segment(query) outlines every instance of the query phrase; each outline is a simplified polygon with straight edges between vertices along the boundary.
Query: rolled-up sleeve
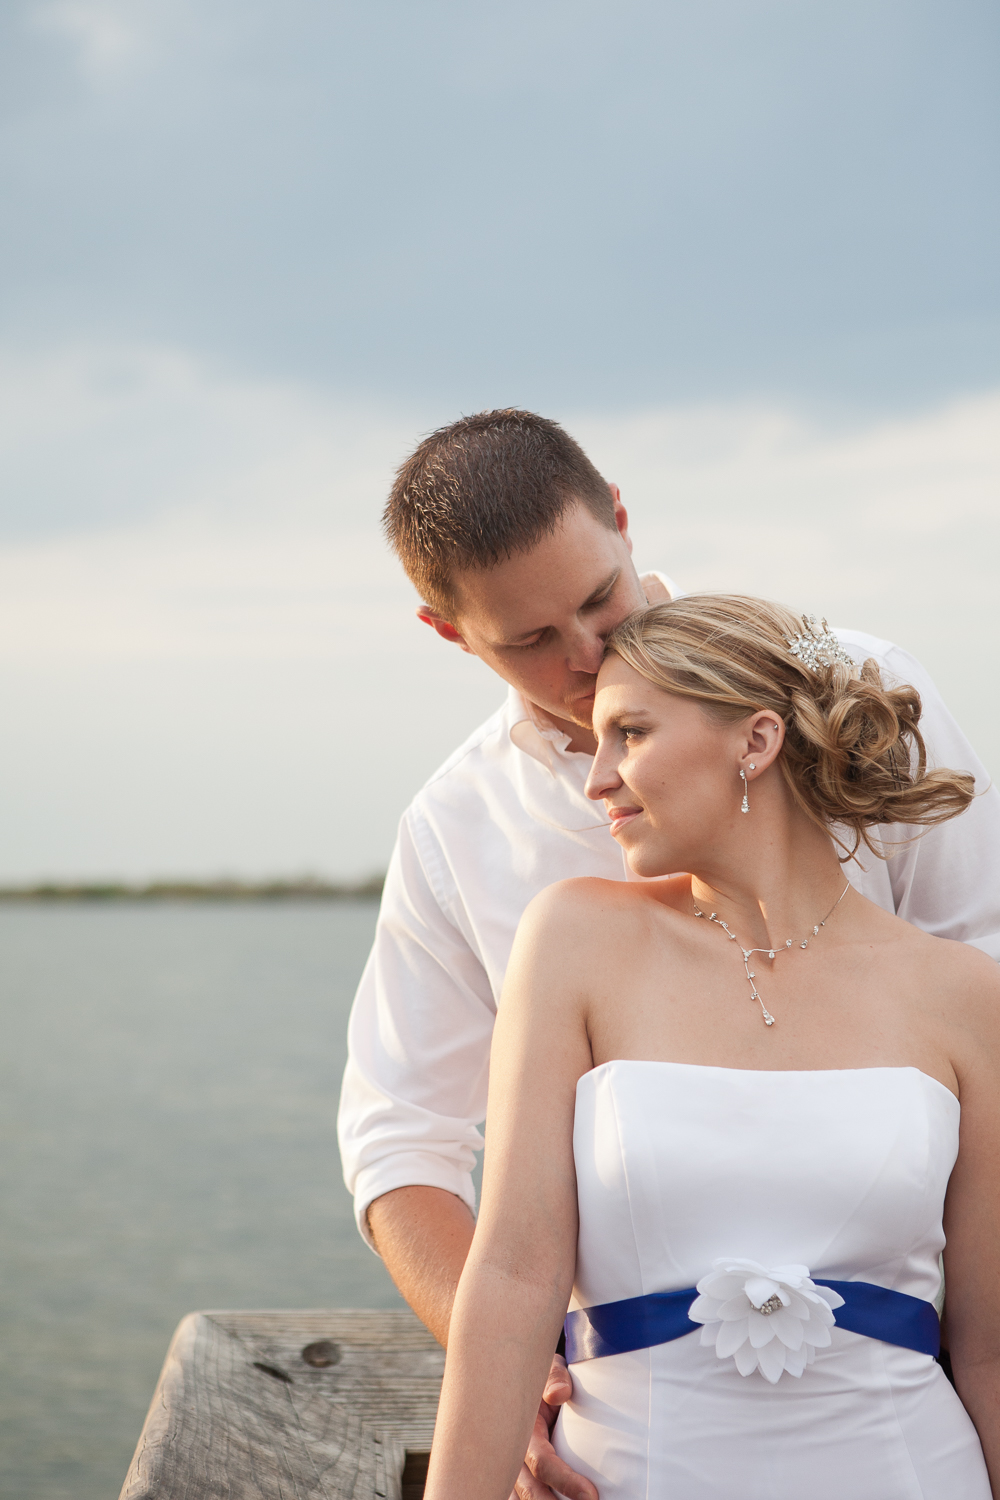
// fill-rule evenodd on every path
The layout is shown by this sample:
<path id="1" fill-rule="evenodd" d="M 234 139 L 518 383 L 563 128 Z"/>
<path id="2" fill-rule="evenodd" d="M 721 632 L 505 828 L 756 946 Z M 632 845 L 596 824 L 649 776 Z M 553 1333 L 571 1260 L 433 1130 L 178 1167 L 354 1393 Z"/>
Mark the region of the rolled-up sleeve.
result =
<path id="1" fill-rule="evenodd" d="M 485 1117 L 490 1046 L 496 1006 L 484 966 L 461 931 L 444 877 L 445 863 L 418 811 L 411 808 L 402 822 L 387 877 L 373 949 L 363 974 L 349 1021 L 348 1056 L 340 1104 L 338 1127 L 345 1181 L 354 1198 L 359 1231 L 374 1250 L 366 1219 L 368 1205 L 380 1195 L 407 1184 L 444 1188 L 475 1208 L 472 1168 L 483 1141 L 479 1126 Z"/>
<path id="2" fill-rule="evenodd" d="M 885 662 L 895 680 L 910 683 L 920 692 L 923 706 L 921 725 L 930 765 L 970 772 L 976 777 L 977 797 L 963 814 L 926 832 L 917 827 L 883 831 L 888 841 L 902 844 L 888 866 L 897 915 L 936 936 L 969 942 L 1000 962 L 1000 795 L 966 737 L 949 712 L 929 675 L 910 654 L 895 646 L 886 655 Z"/>

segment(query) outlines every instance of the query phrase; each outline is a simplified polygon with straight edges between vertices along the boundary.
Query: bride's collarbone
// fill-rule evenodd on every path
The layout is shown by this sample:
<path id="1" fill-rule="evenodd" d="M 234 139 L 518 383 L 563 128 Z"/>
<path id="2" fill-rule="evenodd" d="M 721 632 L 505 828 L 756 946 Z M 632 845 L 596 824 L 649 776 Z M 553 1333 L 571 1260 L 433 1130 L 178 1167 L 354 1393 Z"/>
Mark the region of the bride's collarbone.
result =
<path id="1" fill-rule="evenodd" d="M 810 1070 L 880 1066 L 916 1066 L 951 1087 L 950 1047 L 937 1019 L 939 1012 L 914 991 L 913 975 L 894 976 L 873 970 L 847 979 L 828 966 L 818 964 L 781 974 L 779 961 L 751 968 L 758 999 L 753 998 L 740 953 L 735 964 L 713 965 L 709 973 L 699 966 L 675 965 L 668 971 L 634 973 L 595 998 L 588 1022 L 595 1065 L 620 1058 L 742 1068 Z M 765 1025 L 764 1010 L 774 1023 Z"/>
<path id="2" fill-rule="evenodd" d="M 849 1069 L 882 1066 L 915 1067 L 955 1090 L 953 1006 L 940 1006 L 942 991 L 954 989 L 954 948 L 877 911 L 860 928 L 816 933 L 806 947 L 781 945 L 746 957 L 740 943 L 706 921 L 657 924 L 615 955 L 614 962 L 597 963 L 589 984 L 588 1023 L 595 1065 L 620 1058 L 767 1070 Z"/>
<path id="3" fill-rule="evenodd" d="M 791 1014 L 776 1015 L 773 1027 L 765 1027 L 748 1005 L 746 1014 L 732 1017 L 725 1027 L 717 1023 L 667 1027 L 648 1025 L 596 1029 L 591 1039 L 594 1067 L 618 1060 L 642 1061 L 739 1070 L 790 1072 L 852 1071 L 873 1068 L 914 1068 L 934 1078 L 957 1094 L 957 1079 L 947 1048 L 936 1038 L 897 1027 L 864 1029 L 806 1024 Z"/>

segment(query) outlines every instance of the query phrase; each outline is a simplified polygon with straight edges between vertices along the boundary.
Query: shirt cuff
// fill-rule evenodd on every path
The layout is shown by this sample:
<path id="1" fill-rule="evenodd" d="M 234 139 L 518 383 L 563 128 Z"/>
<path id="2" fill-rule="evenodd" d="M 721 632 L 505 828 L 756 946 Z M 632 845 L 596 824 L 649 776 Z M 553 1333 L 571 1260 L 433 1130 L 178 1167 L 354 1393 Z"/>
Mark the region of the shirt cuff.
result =
<path id="1" fill-rule="evenodd" d="M 378 1254 L 367 1220 L 367 1210 L 374 1200 L 395 1189 L 407 1186 L 427 1186 L 445 1190 L 460 1198 L 474 1216 L 476 1211 L 475 1194 L 471 1173 L 460 1169 L 442 1158 L 425 1152 L 414 1151 L 395 1154 L 383 1162 L 361 1169 L 356 1180 L 354 1203 L 356 1221 L 360 1234 L 374 1253 Z"/>

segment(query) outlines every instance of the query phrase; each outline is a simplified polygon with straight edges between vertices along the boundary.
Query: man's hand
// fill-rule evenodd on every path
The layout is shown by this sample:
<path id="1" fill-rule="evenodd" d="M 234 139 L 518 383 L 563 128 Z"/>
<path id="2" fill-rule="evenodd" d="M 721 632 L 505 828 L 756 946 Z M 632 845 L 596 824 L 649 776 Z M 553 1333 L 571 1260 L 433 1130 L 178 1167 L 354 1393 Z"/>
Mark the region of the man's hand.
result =
<path id="1" fill-rule="evenodd" d="M 558 1413 L 558 1407 L 572 1396 L 572 1380 L 564 1359 L 557 1354 L 553 1360 L 524 1464 L 515 1485 L 513 1500 L 553 1500 L 554 1490 L 572 1500 L 599 1500 L 598 1492 L 590 1481 L 577 1474 L 556 1454 L 551 1442 L 551 1431 Z"/>

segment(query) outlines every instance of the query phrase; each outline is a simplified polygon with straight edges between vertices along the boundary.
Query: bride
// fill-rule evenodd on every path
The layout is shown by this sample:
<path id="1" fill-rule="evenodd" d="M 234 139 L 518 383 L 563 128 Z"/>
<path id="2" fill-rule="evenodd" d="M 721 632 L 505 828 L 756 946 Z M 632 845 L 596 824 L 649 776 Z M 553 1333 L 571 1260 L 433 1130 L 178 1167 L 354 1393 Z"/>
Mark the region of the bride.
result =
<path id="1" fill-rule="evenodd" d="M 522 1460 L 563 1320 L 573 1391 L 553 1434 L 557 1452 L 607 1500 L 954 1500 L 1000 1498 L 1000 988 L 994 963 L 967 945 L 933 938 L 869 903 L 846 882 L 845 861 L 882 855 L 868 831 L 878 824 L 931 824 L 961 813 L 974 793 L 970 775 L 925 767 L 916 691 L 881 683 L 873 662 L 857 669 L 830 633 L 762 600 L 715 595 L 680 599 L 631 617 L 609 637 L 593 710 L 599 745 L 587 792 L 604 806 L 633 873 L 656 883 L 573 880 L 547 889 L 526 910 L 512 955 L 493 1045 L 484 1183 L 478 1226 L 455 1303 L 426 1500 L 507 1500 Z M 947 1280 L 949 1343 L 957 1393 L 936 1361 L 942 1249 Z"/>

